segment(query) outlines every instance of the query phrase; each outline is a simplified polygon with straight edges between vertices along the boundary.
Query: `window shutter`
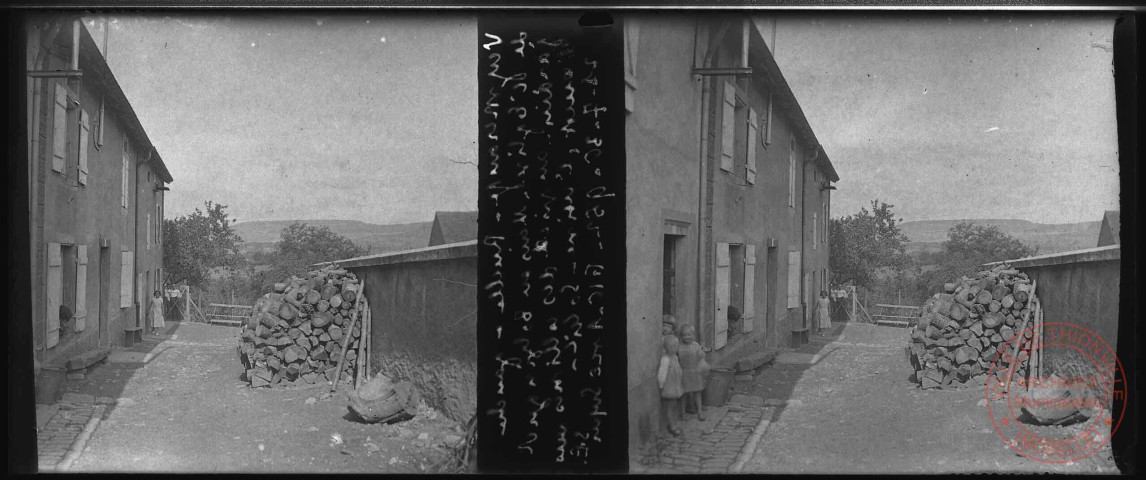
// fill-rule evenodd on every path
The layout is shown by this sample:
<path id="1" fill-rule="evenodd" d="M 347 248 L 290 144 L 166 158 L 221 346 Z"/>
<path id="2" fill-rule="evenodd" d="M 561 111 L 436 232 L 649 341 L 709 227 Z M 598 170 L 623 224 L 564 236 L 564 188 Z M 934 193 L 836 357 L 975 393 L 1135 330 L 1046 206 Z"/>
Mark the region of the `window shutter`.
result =
<path id="1" fill-rule="evenodd" d="M 99 108 L 96 141 L 96 145 L 97 149 L 103 146 L 104 142 L 105 120 L 106 97 L 101 97 L 100 107 Z"/>
<path id="2" fill-rule="evenodd" d="M 121 186 L 121 205 L 123 208 L 127 208 L 128 186 L 130 174 L 129 163 L 129 158 L 127 150 L 125 148 L 122 159 Z M 126 141 L 125 146 L 126 148 Z"/>
<path id="3" fill-rule="evenodd" d="M 80 124 L 81 122 L 79 145 L 79 156 L 78 181 L 80 185 L 86 185 L 88 174 L 88 150 L 90 130 L 90 118 L 81 108 L 80 113 Z"/>
<path id="4" fill-rule="evenodd" d="M 764 142 L 766 146 L 772 142 L 772 138 L 773 108 L 773 95 L 769 92 L 766 116 L 766 120 L 764 136 Z"/>
<path id="5" fill-rule="evenodd" d="M 813 228 L 812 242 L 813 250 L 816 250 L 818 247 L 818 240 L 819 236 L 818 225 L 818 214 L 815 212 L 813 212 L 812 226 Z"/>
<path id="6" fill-rule="evenodd" d="M 76 284 L 75 313 L 75 332 L 82 332 L 86 327 L 86 303 L 87 295 L 86 291 L 87 269 L 88 262 L 86 245 L 77 245 L 77 254 Z"/>
<path id="7" fill-rule="evenodd" d="M 752 331 L 754 327 L 753 317 L 754 315 L 754 277 L 756 260 L 755 255 L 756 246 L 748 243 L 745 247 L 744 290 L 743 327 L 743 331 L 747 333 Z"/>
<path id="8" fill-rule="evenodd" d="M 146 248 L 149 249 L 151 248 L 152 232 L 151 214 L 147 212 L 146 217 Z"/>
<path id="9" fill-rule="evenodd" d="M 758 117 L 754 109 L 749 109 L 748 120 L 747 150 L 746 161 L 746 180 L 748 184 L 756 184 L 756 148 L 758 137 Z"/>
<path id="10" fill-rule="evenodd" d="M 716 303 L 715 318 L 715 335 L 714 348 L 721 349 L 727 342 L 728 325 L 727 312 L 730 301 L 731 273 L 729 243 L 717 243 L 716 286 L 715 299 Z"/>
<path id="11" fill-rule="evenodd" d="M 121 261 L 121 274 L 120 283 L 121 283 L 120 308 L 132 307 L 133 279 L 134 261 L 133 252 L 122 252 Z"/>
<path id="12" fill-rule="evenodd" d="M 67 91 L 65 87 L 56 83 L 53 124 L 52 170 L 63 173 L 66 165 L 67 135 Z"/>
<path id="13" fill-rule="evenodd" d="M 790 207 L 794 207 L 795 203 L 794 200 L 795 196 L 796 174 L 795 145 L 794 137 L 790 145 L 789 166 L 789 182 L 788 203 Z"/>
<path id="14" fill-rule="evenodd" d="M 732 171 L 734 163 L 733 159 L 735 143 L 735 108 L 736 102 L 735 93 L 735 89 L 730 83 L 725 83 L 723 90 L 722 119 L 721 127 L 722 131 L 721 164 L 721 169 L 727 171 Z"/>
<path id="15" fill-rule="evenodd" d="M 52 348 L 59 342 L 60 328 L 59 312 L 62 301 L 62 268 L 61 245 L 57 243 L 48 243 L 47 254 L 47 302 L 46 321 L 47 329 L 46 348 Z"/>
<path id="16" fill-rule="evenodd" d="M 792 251 L 788 253 L 788 277 L 787 308 L 794 308 L 799 305 L 800 271 L 800 252 L 796 251 Z"/>

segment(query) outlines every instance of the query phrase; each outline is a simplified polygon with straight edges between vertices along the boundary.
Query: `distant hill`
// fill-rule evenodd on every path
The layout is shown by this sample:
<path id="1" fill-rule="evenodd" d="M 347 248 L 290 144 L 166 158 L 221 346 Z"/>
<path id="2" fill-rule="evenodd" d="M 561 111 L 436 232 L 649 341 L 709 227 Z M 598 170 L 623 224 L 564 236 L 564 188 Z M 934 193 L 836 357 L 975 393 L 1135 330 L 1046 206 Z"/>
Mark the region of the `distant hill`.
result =
<path id="1" fill-rule="evenodd" d="M 959 223 L 965 221 L 978 225 L 994 225 L 1003 232 L 1014 237 L 1027 244 L 1038 248 L 1040 254 L 1054 253 L 1096 247 L 1101 221 L 1060 224 L 1043 224 L 1022 220 L 992 219 L 966 219 L 968 220 L 934 220 L 903 222 L 900 226 L 901 231 L 909 238 L 908 253 L 914 253 L 924 251 L 939 251 L 941 242 L 947 240 L 947 231 Z"/>
<path id="2" fill-rule="evenodd" d="M 244 241 L 239 250 L 244 253 L 256 251 L 273 251 L 275 243 L 279 240 L 281 231 L 296 221 L 315 226 L 326 226 L 336 233 L 346 237 L 359 246 L 369 247 L 372 254 L 391 252 L 426 247 L 428 244 L 432 222 L 420 222 L 403 224 L 383 225 L 350 220 L 278 220 L 274 221 L 253 221 L 234 224 L 234 228 Z"/>

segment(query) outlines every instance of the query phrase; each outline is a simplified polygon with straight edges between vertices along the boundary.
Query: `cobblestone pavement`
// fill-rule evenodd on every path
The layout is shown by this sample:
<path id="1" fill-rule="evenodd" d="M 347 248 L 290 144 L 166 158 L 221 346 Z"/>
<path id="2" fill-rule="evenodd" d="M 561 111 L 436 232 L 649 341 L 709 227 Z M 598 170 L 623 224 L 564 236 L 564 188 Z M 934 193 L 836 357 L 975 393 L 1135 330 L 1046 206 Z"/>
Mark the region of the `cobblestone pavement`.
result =
<path id="1" fill-rule="evenodd" d="M 83 446 L 78 440 L 88 423 L 103 416 L 106 410 L 106 404 L 96 404 L 94 397 L 69 395 L 62 401 L 55 404 L 50 408 L 40 406 L 47 419 L 42 426 L 38 426 L 37 439 L 38 465 L 40 471 L 56 471 L 70 453 L 74 457 Z"/>
<path id="2" fill-rule="evenodd" d="M 744 447 L 766 414 L 764 406 L 731 403 L 724 407 L 706 407 L 706 414 L 711 416 L 706 422 L 699 422 L 694 415 L 687 415 L 686 420 L 680 424 L 684 433 L 678 437 L 665 437 L 658 440 L 654 452 L 650 452 L 632 466 L 630 473 L 665 474 L 682 474 L 687 473 L 720 474 L 732 472 L 731 467 L 745 456 Z"/>

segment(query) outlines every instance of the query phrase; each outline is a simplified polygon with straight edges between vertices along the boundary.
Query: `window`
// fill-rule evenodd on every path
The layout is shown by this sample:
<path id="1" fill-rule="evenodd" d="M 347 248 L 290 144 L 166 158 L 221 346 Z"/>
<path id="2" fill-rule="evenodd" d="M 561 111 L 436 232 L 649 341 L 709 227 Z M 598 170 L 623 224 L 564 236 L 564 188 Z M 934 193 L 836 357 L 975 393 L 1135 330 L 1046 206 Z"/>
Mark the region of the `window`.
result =
<path id="1" fill-rule="evenodd" d="M 790 207 L 794 208 L 795 204 L 796 169 L 796 146 L 794 134 L 790 140 L 789 171 L 789 182 L 788 203 Z"/>
<path id="2" fill-rule="evenodd" d="M 120 304 L 121 308 L 131 307 L 133 302 L 133 283 L 134 261 L 133 252 L 122 252 L 121 258 L 120 299 Z"/>
<path id="3" fill-rule="evenodd" d="M 827 200 L 822 201 L 823 216 L 822 217 L 823 227 L 821 231 L 821 239 L 826 247 L 828 242 L 829 236 L 829 217 L 828 219 L 829 212 L 828 208 L 829 204 Z"/>
<path id="4" fill-rule="evenodd" d="M 53 117 L 52 170 L 61 173 L 65 172 L 67 153 L 67 128 L 68 124 L 67 117 L 68 103 L 66 87 L 60 84 L 56 84 Z"/>
<path id="5" fill-rule="evenodd" d="M 747 151 L 745 160 L 746 168 L 746 182 L 751 185 L 756 183 L 756 146 L 759 135 L 758 132 L 758 115 L 754 109 L 748 108 L 747 131 L 747 141 L 746 139 Z"/>
<path id="6" fill-rule="evenodd" d="M 771 143 L 772 139 L 771 131 L 772 133 L 773 113 L 773 96 L 770 92 L 768 96 L 767 112 L 766 110 L 764 129 L 764 143 L 766 147 Z"/>
<path id="7" fill-rule="evenodd" d="M 158 245 L 162 243 L 162 224 L 163 226 L 162 217 L 162 203 L 156 205 L 155 221 L 156 225 L 156 244 Z"/>
<path id="8" fill-rule="evenodd" d="M 124 139 L 123 145 L 121 181 L 121 207 L 126 209 L 128 205 L 128 201 L 130 176 L 130 160 L 129 145 L 126 139 Z"/>
<path id="9" fill-rule="evenodd" d="M 800 251 L 789 251 L 788 256 L 787 308 L 795 308 L 799 306 L 800 298 Z"/>
<path id="10" fill-rule="evenodd" d="M 78 157 L 79 155 L 77 182 L 81 185 L 86 185 L 88 174 L 88 153 L 90 130 L 89 117 L 84 110 L 80 109 L 80 129 L 79 148 Z"/>
<path id="11" fill-rule="evenodd" d="M 818 248 L 819 231 L 818 233 L 818 222 L 817 213 L 813 212 L 812 226 L 813 230 L 812 235 L 812 245 L 814 251 Z"/>
<path id="12" fill-rule="evenodd" d="M 97 150 L 103 146 L 104 142 L 104 134 L 106 98 L 101 96 L 96 128 L 97 130 L 95 147 L 96 146 Z"/>

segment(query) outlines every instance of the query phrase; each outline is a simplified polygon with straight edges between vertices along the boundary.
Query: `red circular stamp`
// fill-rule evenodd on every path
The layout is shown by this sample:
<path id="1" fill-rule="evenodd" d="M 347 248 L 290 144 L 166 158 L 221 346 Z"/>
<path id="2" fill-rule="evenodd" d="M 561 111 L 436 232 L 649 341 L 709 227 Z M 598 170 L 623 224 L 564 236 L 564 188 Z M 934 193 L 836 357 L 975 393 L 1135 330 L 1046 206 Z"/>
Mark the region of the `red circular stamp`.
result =
<path id="1" fill-rule="evenodd" d="M 1056 464 L 1074 463 L 1093 454 L 1106 445 L 1122 420 L 1125 409 L 1127 392 L 1121 363 L 1114 351 L 1104 339 L 1085 328 L 1071 323 L 1045 323 L 1040 334 L 1030 325 L 1006 342 L 991 361 L 985 389 L 988 413 L 996 431 L 1012 450 L 1018 454 L 1037 461 Z M 1032 373 L 1030 359 L 1036 355 L 1043 364 Z M 1001 409 L 992 404 L 1005 399 L 1006 409 Z M 1121 403 L 1121 409 L 1114 413 L 1115 400 Z M 1075 425 L 1070 429 L 1061 429 L 1056 426 Z"/>

